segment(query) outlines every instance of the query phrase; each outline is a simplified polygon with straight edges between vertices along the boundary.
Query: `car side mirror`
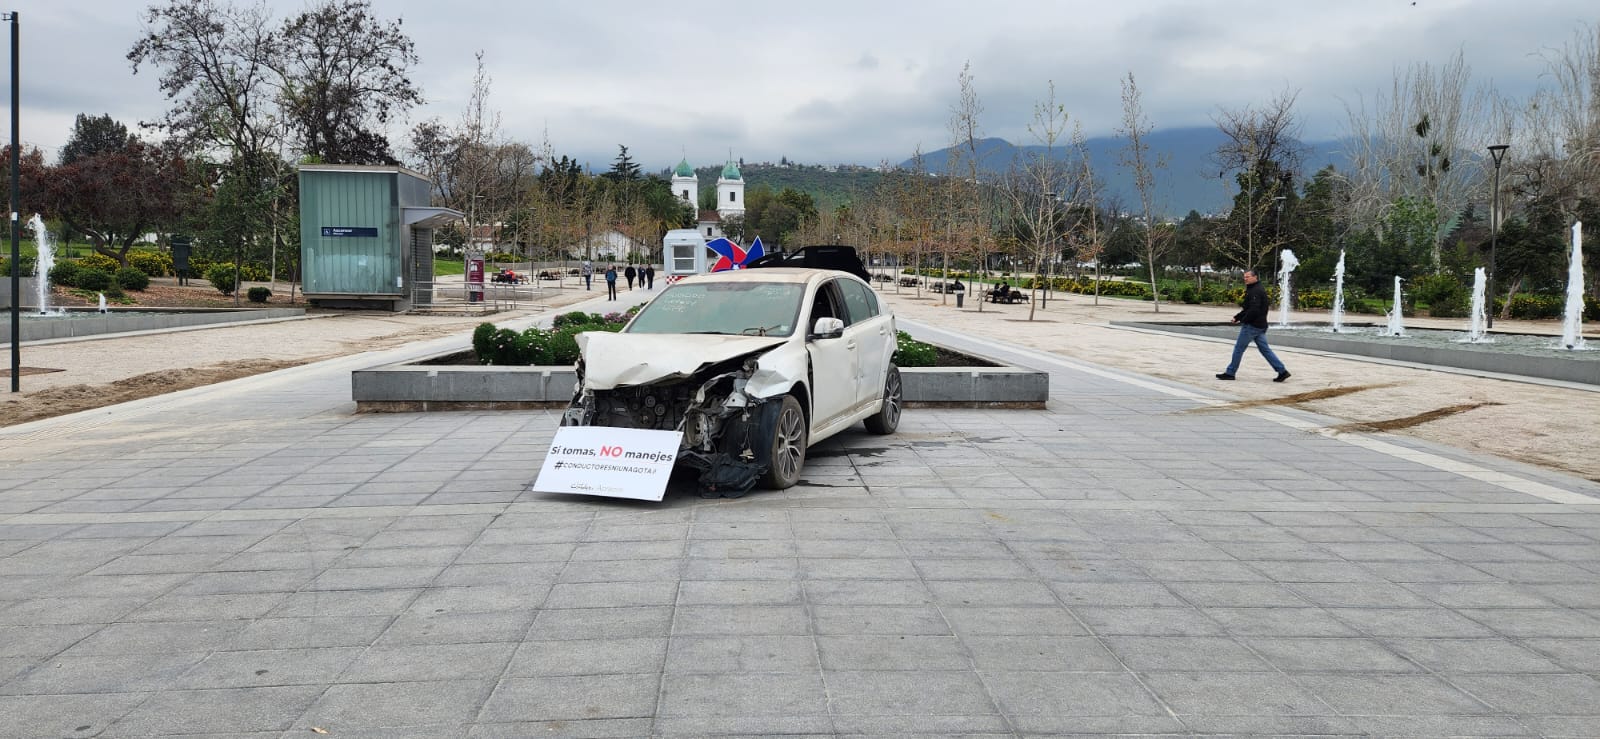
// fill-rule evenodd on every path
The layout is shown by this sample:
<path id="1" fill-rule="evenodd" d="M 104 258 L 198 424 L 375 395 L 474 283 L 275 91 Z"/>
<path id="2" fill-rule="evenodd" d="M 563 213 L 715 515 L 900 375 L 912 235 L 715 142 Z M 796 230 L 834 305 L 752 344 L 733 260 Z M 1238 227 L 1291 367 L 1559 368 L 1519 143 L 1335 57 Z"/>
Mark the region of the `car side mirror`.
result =
<path id="1" fill-rule="evenodd" d="M 841 319 L 834 317 L 821 317 L 816 320 L 810 339 L 825 339 L 838 338 L 842 336 L 845 325 Z"/>

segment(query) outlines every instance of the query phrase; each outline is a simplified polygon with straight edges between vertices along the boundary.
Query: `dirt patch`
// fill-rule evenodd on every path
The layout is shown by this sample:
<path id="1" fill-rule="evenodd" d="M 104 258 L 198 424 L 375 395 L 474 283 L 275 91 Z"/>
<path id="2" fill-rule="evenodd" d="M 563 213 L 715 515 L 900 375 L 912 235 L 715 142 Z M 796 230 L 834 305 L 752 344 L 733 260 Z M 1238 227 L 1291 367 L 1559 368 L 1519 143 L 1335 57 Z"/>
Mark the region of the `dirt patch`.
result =
<path id="1" fill-rule="evenodd" d="M 1350 423 L 1334 427 L 1332 430 L 1346 432 L 1373 431 L 1390 431 L 1409 428 L 1457 414 L 1483 407 L 1503 405 L 1495 402 L 1477 402 L 1454 405 L 1436 409 L 1406 417 L 1375 421 Z"/>
<path id="2" fill-rule="evenodd" d="M 303 359 L 281 360 L 266 360 L 258 359 L 229 361 L 207 367 L 167 370 L 146 373 L 99 385 L 80 384 L 48 389 L 0 405 L 0 426 L 8 426 L 212 384 L 314 362 L 328 357 L 309 357 Z"/>
<path id="3" fill-rule="evenodd" d="M 1371 385 L 1333 387 L 1273 398 L 1253 399 L 1180 411 L 1185 413 L 1227 411 L 1259 407 L 1292 405 L 1344 396 L 1369 390 L 1394 387 L 1394 384 L 1375 384 Z"/>
<path id="4" fill-rule="evenodd" d="M 19 369 L 18 376 L 23 376 L 45 374 L 64 371 L 62 369 L 22 366 L 17 369 Z M 12 376 L 11 370 L 8 366 L 0 370 L 0 377 L 8 378 Z"/>

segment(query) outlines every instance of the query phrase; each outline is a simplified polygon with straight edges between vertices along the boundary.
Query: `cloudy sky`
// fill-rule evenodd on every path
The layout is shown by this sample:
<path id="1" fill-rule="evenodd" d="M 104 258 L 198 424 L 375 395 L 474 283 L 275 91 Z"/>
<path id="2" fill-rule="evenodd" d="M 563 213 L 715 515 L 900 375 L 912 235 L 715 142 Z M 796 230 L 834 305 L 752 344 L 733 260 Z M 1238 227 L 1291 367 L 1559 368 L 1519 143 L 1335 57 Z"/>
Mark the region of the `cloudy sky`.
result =
<path id="1" fill-rule="evenodd" d="M 970 60 L 986 134 L 1026 144 L 1031 109 L 1053 80 L 1059 100 L 1090 136 L 1111 134 L 1120 115 L 1119 80 L 1132 71 L 1142 88 L 1148 118 L 1159 128 L 1209 125 L 1218 108 L 1262 103 L 1283 89 L 1297 90 L 1307 139 L 1331 138 L 1342 132 L 1344 104 L 1387 88 L 1395 70 L 1414 62 L 1442 63 L 1463 50 L 1475 79 L 1520 96 L 1540 85 L 1541 51 L 1569 42 L 1580 25 L 1600 21 L 1595 0 L 1354 0 L 1080 1 L 1010 0 L 959 2 L 944 0 L 675 3 L 612 0 L 511 2 L 479 0 L 373 0 L 378 16 L 403 19 L 421 60 L 413 75 L 428 101 L 388 133 L 400 150 L 409 124 L 434 117 L 457 121 L 471 87 L 475 51 L 484 50 L 504 134 L 536 145 L 547 129 L 555 149 L 605 169 L 623 143 L 648 170 L 672 165 L 684 154 L 696 166 L 723 161 L 729 154 L 750 161 L 875 164 L 945 147 L 960 68 Z M 65 141 L 75 113 L 107 113 L 129 124 L 157 117 L 166 107 L 151 68 L 135 74 L 124 56 L 139 36 L 145 0 L 12 0 L 22 20 L 22 139 L 51 152 Z M 303 0 L 266 0 L 277 19 L 302 9 Z"/>

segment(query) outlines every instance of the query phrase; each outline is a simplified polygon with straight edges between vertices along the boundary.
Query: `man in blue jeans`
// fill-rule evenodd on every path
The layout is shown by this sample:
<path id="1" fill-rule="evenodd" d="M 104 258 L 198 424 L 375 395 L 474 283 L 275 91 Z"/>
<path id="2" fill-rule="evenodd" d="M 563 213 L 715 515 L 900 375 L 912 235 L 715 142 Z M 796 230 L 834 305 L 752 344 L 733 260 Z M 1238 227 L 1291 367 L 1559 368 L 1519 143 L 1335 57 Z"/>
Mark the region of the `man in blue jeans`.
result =
<path id="1" fill-rule="evenodd" d="M 1226 370 L 1216 375 L 1219 380 L 1233 381 L 1243 355 L 1250 344 L 1254 343 L 1272 368 L 1277 372 L 1274 382 L 1283 382 L 1292 375 L 1270 348 L 1265 337 L 1267 330 L 1268 298 L 1265 290 L 1259 283 L 1259 279 L 1255 271 L 1245 271 L 1243 278 L 1246 288 L 1241 311 L 1233 317 L 1232 322 L 1241 326 L 1233 351 L 1231 361 Z"/>

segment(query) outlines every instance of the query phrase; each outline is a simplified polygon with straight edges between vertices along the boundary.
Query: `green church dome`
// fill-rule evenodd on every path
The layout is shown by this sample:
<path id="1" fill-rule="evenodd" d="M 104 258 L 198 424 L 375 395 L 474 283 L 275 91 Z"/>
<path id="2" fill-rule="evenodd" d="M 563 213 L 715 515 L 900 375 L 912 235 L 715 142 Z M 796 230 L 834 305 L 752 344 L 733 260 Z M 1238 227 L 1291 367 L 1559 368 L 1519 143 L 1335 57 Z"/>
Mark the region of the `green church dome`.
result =
<path id="1" fill-rule="evenodd" d="M 738 168 L 734 162 L 730 160 L 725 166 L 722 171 L 721 178 L 727 180 L 740 180 L 742 177 Z"/>
<path id="2" fill-rule="evenodd" d="M 679 177 L 695 177 L 694 171 L 685 158 L 677 165 L 674 172 L 674 176 Z"/>

